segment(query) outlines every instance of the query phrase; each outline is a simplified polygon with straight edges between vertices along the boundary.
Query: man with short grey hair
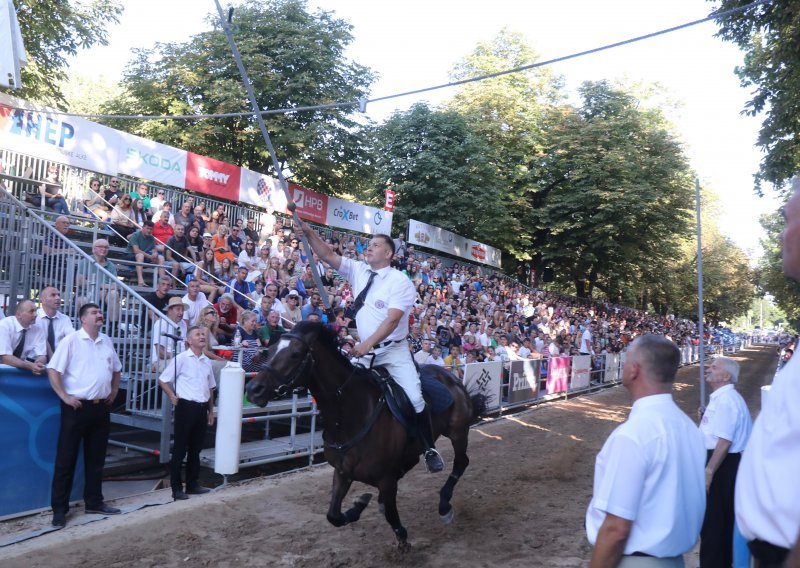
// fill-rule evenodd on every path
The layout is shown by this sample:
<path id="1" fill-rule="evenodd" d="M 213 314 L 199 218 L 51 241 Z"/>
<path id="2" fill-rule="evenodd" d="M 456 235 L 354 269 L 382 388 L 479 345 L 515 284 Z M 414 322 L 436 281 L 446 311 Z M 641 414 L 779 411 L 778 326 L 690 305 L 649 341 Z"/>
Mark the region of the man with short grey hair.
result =
<path id="1" fill-rule="evenodd" d="M 612 432 L 596 459 L 593 497 L 587 511 L 585 522 L 588 540 L 594 545 L 590 568 L 617 566 L 632 567 L 659 566 L 684 567 L 682 555 L 692 549 L 697 541 L 702 523 L 706 500 L 703 478 L 705 455 L 702 436 L 693 422 L 674 402 L 671 391 L 680 362 L 680 352 L 674 344 L 662 336 L 646 335 L 634 341 L 628 351 L 623 371 L 623 384 L 631 394 L 633 403 L 628 420 Z"/>
<path id="2" fill-rule="evenodd" d="M 711 363 L 705 378 L 712 390 L 708 406 L 702 414 L 700 429 L 703 435 L 707 452 L 706 476 L 707 506 L 701 534 L 700 563 L 703 568 L 720 567 L 729 568 L 733 563 L 734 495 L 737 472 L 742 453 L 746 446 L 752 427 L 752 421 L 745 401 L 734 387 L 739 375 L 739 363 L 728 357 L 716 357 Z"/>

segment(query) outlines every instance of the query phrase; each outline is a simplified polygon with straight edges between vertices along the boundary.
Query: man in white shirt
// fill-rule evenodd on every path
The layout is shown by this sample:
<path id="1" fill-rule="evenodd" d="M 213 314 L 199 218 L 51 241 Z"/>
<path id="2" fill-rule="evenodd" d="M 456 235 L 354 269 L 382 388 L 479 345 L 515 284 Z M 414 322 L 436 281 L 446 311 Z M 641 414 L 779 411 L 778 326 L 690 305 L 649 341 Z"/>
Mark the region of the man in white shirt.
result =
<path id="1" fill-rule="evenodd" d="M 61 295 L 59 290 L 52 286 L 47 286 L 40 292 L 40 302 L 41 306 L 37 312 L 37 318 L 36 325 L 40 328 L 46 339 L 48 357 L 51 357 L 61 340 L 75 331 L 69 317 L 59 311 L 61 304 Z"/>
<path id="2" fill-rule="evenodd" d="M 58 529 L 65 526 L 76 461 L 81 447 L 84 453 L 85 475 L 84 498 L 86 512 L 106 515 L 119 514 L 120 510 L 106 505 L 102 492 L 102 477 L 110 426 L 110 406 L 118 394 L 121 372 L 121 363 L 108 336 L 99 332 L 105 322 L 98 304 L 86 303 L 79 310 L 81 329 L 70 334 L 59 343 L 48 365 L 48 375 L 52 388 L 61 400 L 61 416 L 51 495 L 51 503 L 53 512 L 52 525 Z"/>
<path id="3" fill-rule="evenodd" d="M 424 365 L 427 364 L 431 353 L 431 341 L 428 339 L 423 339 L 421 343 L 421 348 L 418 352 L 413 355 L 414 360 L 420 365 Z"/>
<path id="4" fill-rule="evenodd" d="M 777 374 L 762 410 L 755 422 L 750 438 L 739 467 L 735 492 L 735 506 L 736 520 L 742 533 L 747 539 L 758 568 L 783 566 L 790 549 L 792 555 L 786 566 L 800 566 L 800 450 L 800 356 L 795 354 Z M 796 177 L 793 184 L 794 194 L 783 209 L 786 225 L 781 235 L 783 244 L 782 258 L 784 275 L 800 283 L 800 182 Z"/>
<path id="5" fill-rule="evenodd" d="M 595 546 L 589 568 L 620 566 L 684 566 L 682 555 L 693 548 L 698 538 L 703 518 L 706 496 L 704 482 L 705 451 L 702 436 L 696 426 L 674 403 L 671 393 L 673 381 L 680 363 L 680 352 L 673 343 L 660 336 L 645 335 L 634 342 L 629 349 L 623 371 L 623 384 L 631 393 L 633 404 L 628 420 L 613 431 L 596 458 L 593 498 L 586 513 L 587 538 Z"/>
<path id="6" fill-rule="evenodd" d="M 593 327 L 591 323 L 587 323 L 581 337 L 579 349 L 580 354 L 594 355 L 593 346 L 593 339 L 592 335 Z"/>
<path id="7" fill-rule="evenodd" d="M 200 284 L 198 280 L 194 279 L 189 282 L 187 286 L 187 294 L 182 297 L 182 302 L 185 306 L 183 318 L 188 328 L 197 324 L 198 317 L 203 309 L 211 304 L 205 295 L 200 289 Z"/>
<path id="8" fill-rule="evenodd" d="M 741 452 L 745 449 L 752 427 L 752 421 L 745 401 L 733 386 L 738 382 L 739 366 L 737 362 L 727 357 L 716 357 L 712 362 L 706 375 L 706 381 L 713 390 L 708 406 L 702 415 L 700 429 L 703 435 L 707 452 L 706 478 L 707 500 L 706 514 L 701 532 L 700 563 L 703 568 L 730 568 L 733 563 L 734 491 Z"/>
<path id="9" fill-rule="evenodd" d="M 177 500 L 186 500 L 190 494 L 198 495 L 208 493 L 209 489 L 199 486 L 200 453 L 207 428 L 214 423 L 214 403 L 213 390 L 216 386 L 211 362 L 203 353 L 207 345 L 207 336 L 205 328 L 194 326 L 188 332 L 186 338 L 187 349 L 174 358 L 159 376 L 159 384 L 170 400 L 175 410 L 174 419 L 174 441 L 171 459 L 171 483 L 173 498 Z M 181 476 L 182 463 L 186 456 L 185 492 Z"/>
<path id="10" fill-rule="evenodd" d="M 408 333 L 408 317 L 416 299 L 415 287 L 406 276 L 390 266 L 394 253 L 394 242 L 388 235 L 374 235 L 364 253 L 365 262 L 355 261 L 338 255 L 306 224 L 300 221 L 296 230 L 298 236 L 306 235 L 313 252 L 324 262 L 333 268 L 352 284 L 356 299 L 352 307 L 360 340 L 350 352 L 353 357 L 363 357 L 375 349 L 374 365 L 384 366 L 406 393 L 416 413 L 417 430 L 424 447 L 424 461 L 429 472 L 439 472 L 445 467 L 442 458 L 435 449 L 430 412 L 423 398 L 420 380 L 406 340 Z"/>
<path id="11" fill-rule="evenodd" d="M 33 300 L 22 300 L 17 304 L 14 316 L 0 320 L 0 360 L 3 364 L 30 371 L 36 375 L 41 375 L 45 370 L 47 355 L 46 336 L 39 327 L 35 325 L 36 315 L 36 308 Z"/>

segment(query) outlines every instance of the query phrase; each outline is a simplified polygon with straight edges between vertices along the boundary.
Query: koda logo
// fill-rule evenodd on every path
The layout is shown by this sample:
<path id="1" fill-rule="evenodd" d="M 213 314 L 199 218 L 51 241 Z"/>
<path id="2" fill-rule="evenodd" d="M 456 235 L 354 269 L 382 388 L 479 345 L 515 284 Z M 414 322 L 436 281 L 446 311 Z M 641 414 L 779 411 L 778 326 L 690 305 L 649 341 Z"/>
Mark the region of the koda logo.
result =
<path id="1" fill-rule="evenodd" d="M 198 167 L 198 174 L 201 179 L 205 179 L 213 182 L 220 185 L 226 185 L 230 176 L 230 175 L 219 172 L 202 167 Z"/>
<path id="2" fill-rule="evenodd" d="M 135 161 L 137 160 L 150 166 L 168 171 L 172 171 L 181 172 L 181 167 L 178 161 L 171 161 L 165 157 L 150 153 L 143 152 L 135 148 L 129 147 L 126 152 L 127 156 L 127 159 Z"/>

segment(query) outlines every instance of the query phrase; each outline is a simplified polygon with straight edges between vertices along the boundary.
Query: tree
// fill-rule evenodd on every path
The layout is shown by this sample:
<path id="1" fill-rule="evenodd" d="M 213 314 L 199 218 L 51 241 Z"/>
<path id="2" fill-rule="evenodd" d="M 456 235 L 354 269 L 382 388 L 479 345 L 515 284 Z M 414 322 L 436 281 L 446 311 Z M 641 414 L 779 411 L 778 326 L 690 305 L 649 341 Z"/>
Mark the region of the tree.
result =
<path id="1" fill-rule="evenodd" d="M 781 187 L 800 167 L 800 65 L 800 0 L 783 0 L 779 2 L 767 2 L 719 19 L 720 30 L 717 35 L 739 46 L 745 53 L 744 64 L 735 69 L 743 87 L 753 90 L 753 97 L 746 105 L 744 112 L 750 115 L 765 114 L 757 142 L 765 154 L 755 178 L 756 188 L 760 194 L 763 181 Z M 712 0 L 720 12 L 749 4 L 750 0 Z"/>
<path id="2" fill-rule="evenodd" d="M 529 198 L 530 192 L 536 188 L 549 128 L 548 120 L 552 113 L 546 111 L 562 99 L 561 79 L 543 67 L 464 84 L 446 106 L 462 115 L 474 134 L 484 139 L 492 151 L 485 155 L 494 170 L 494 176 L 502 189 L 502 201 L 514 209 L 514 217 L 520 221 L 513 239 L 506 239 L 508 251 L 514 258 L 528 260 L 532 258 L 532 244 L 535 239 L 534 226 L 527 222 L 527 212 L 532 205 Z M 451 74 L 453 81 L 494 73 L 535 63 L 539 57 L 533 48 L 527 44 L 521 34 L 503 30 L 490 42 L 481 43 L 455 67 Z"/>
<path id="3" fill-rule="evenodd" d="M 374 149 L 378 179 L 389 180 L 397 194 L 393 224 L 405 227 L 410 217 L 489 244 L 507 249 L 519 231 L 513 208 L 504 202 L 490 159 L 492 150 L 483 139 L 473 134 L 463 118 L 455 111 L 435 110 L 420 102 L 407 111 L 396 113 L 377 129 Z"/>
<path id="4" fill-rule="evenodd" d="M 16 4 L 19 23 L 29 62 L 21 71 L 23 88 L 19 90 L 0 89 L 16 96 L 62 109 L 67 109 L 62 87 L 68 77 L 66 56 L 75 56 L 79 49 L 85 49 L 97 44 L 104 45 L 108 43 L 107 26 L 118 22 L 123 9 L 120 0 L 88 0 L 83 2 L 59 0 L 18 0 Z"/>
<path id="5" fill-rule="evenodd" d="M 533 246 L 540 255 L 540 266 L 551 266 L 562 284 L 571 284 L 579 296 L 591 296 L 596 286 L 611 298 L 618 298 L 634 281 L 639 289 L 648 282 L 657 282 L 668 260 L 677 256 L 680 238 L 690 233 L 693 177 L 679 143 L 671 133 L 663 116 L 657 109 L 640 108 L 642 103 L 623 89 L 604 82 L 586 82 L 579 89 L 583 102 L 580 108 L 561 107 L 557 112 L 545 151 L 538 187 L 530 196 L 533 204 L 528 217 L 539 232 Z"/>
<path id="6" fill-rule="evenodd" d="M 235 39 L 262 110 L 316 105 L 357 100 L 365 95 L 374 77 L 368 69 L 344 58 L 344 50 L 352 40 L 351 25 L 324 11 L 309 13 L 304 0 L 246 0 L 234 13 Z M 185 43 L 159 44 L 151 50 L 139 50 L 126 69 L 123 84 L 126 93 L 106 108 L 109 112 L 131 114 L 204 114 L 249 112 L 251 108 L 227 40 L 219 28 L 216 13 L 207 18 L 215 30 L 198 34 Z M 289 168 L 296 181 L 324 192 L 344 192 L 365 182 L 370 173 L 363 128 L 354 117 L 358 106 L 270 115 L 265 118 L 281 169 Z M 149 121 L 136 124 L 111 122 L 113 126 L 159 141 L 267 173 L 275 173 L 256 122 L 251 116 L 190 121 Z"/>
<path id="7" fill-rule="evenodd" d="M 761 242 L 764 253 L 759 263 L 757 271 L 757 283 L 761 294 L 770 294 L 774 299 L 775 304 L 786 314 L 791 325 L 796 329 L 800 329 L 800 285 L 783 275 L 782 254 L 782 247 L 780 234 L 784 226 L 784 220 L 779 212 L 761 216 L 760 222 L 766 233 L 766 237 Z"/>

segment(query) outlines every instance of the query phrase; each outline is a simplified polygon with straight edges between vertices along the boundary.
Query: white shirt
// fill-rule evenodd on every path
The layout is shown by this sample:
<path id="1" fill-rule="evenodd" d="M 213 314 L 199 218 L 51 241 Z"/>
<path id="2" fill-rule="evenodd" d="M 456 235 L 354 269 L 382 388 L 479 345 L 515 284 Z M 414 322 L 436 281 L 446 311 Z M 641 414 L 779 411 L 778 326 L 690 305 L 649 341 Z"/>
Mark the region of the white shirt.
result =
<path id="1" fill-rule="evenodd" d="M 62 377 L 62 384 L 66 393 L 77 398 L 92 400 L 106 398 L 111 394 L 112 373 L 121 371 L 121 363 L 108 336 L 100 332 L 94 341 L 82 327 L 64 338 L 58 345 L 47 367 L 60 373 Z"/>
<path id="2" fill-rule="evenodd" d="M 444 360 L 441 356 L 437 359 L 433 354 L 429 355 L 426 361 L 426 364 L 441 366 L 443 367 L 445 365 Z"/>
<path id="3" fill-rule="evenodd" d="M 163 383 L 173 383 L 176 379 L 175 367 L 177 363 L 177 386 L 172 385 L 178 398 L 201 403 L 209 401 L 211 391 L 216 385 L 212 366 L 209 360 L 202 352 L 198 358 L 191 350 L 186 350 L 178 355 L 175 359 L 171 360 L 159 377 L 159 381 Z"/>
<path id="4" fill-rule="evenodd" d="M 23 328 L 16 316 L 11 316 L 0 320 L 0 356 L 7 355 L 12 355 L 21 337 Z M 25 344 L 20 359 L 24 360 L 27 358 L 35 358 L 47 355 L 46 344 L 46 334 L 34 323 L 28 329 L 25 340 Z"/>
<path id="5" fill-rule="evenodd" d="M 404 313 L 395 329 L 383 341 L 392 341 L 405 340 L 409 332 L 408 327 L 408 317 L 416 299 L 416 291 L 411 281 L 399 271 L 388 265 L 378 271 L 368 292 L 363 306 L 356 315 L 356 323 L 359 335 L 363 339 L 369 338 L 387 318 L 389 309 L 399 309 Z M 371 269 L 367 263 L 353 260 L 342 257 L 339 273 L 352 284 L 354 296 L 357 297 L 361 291 L 367 284 Z"/>
<path id="6" fill-rule="evenodd" d="M 592 343 L 592 335 L 589 329 L 585 329 L 582 334 L 579 349 L 580 354 L 593 354 Z M 589 346 L 587 351 L 586 343 L 588 342 Z"/>
<path id="7" fill-rule="evenodd" d="M 423 365 L 428 363 L 428 358 L 431 357 L 431 351 L 426 351 L 421 350 L 416 353 L 412 356 L 419 365 Z"/>
<path id="8" fill-rule="evenodd" d="M 208 300 L 206 296 L 203 292 L 198 292 L 196 300 L 192 301 L 187 294 L 182 297 L 182 302 L 186 307 L 184 310 L 183 318 L 186 323 L 187 327 L 196 325 L 201 311 L 207 306 L 212 305 Z"/>
<path id="9" fill-rule="evenodd" d="M 523 346 L 519 347 L 516 354 L 519 358 L 530 358 L 531 352 L 532 354 L 531 350 L 523 345 Z"/>
<path id="10" fill-rule="evenodd" d="M 152 348 L 151 361 L 154 363 L 160 359 L 157 347 L 159 345 L 163 346 L 167 353 L 172 357 L 175 343 L 173 339 L 162 335 L 162 333 L 168 333 L 174 335 L 178 335 L 174 326 L 169 324 L 160 319 L 153 325 L 152 336 Z M 177 342 L 177 352 L 180 353 L 185 350 L 185 340 L 188 334 L 185 320 L 181 320 L 179 324 L 174 324 L 171 319 L 170 322 L 180 329 L 180 336 L 182 340 Z"/>
<path id="11" fill-rule="evenodd" d="M 595 467 L 594 494 L 586 515 L 587 538 L 594 545 L 607 513 L 632 521 L 631 532 L 624 549 L 625 554 L 640 552 L 659 557 L 674 557 L 689 551 L 697 542 L 705 511 L 706 494 L 704 473 L 706 454 L 701 434 L 693 422 L 675 404 L 669 393 L 644 397 L 634 403 L 627 421 L 614 430 L 597 456 Z"/>
<path id="12" fill-rule="evenodd" d="M 765 405 L 755 422 L 749 442 L 745 450 L 738 470 L 735 497 L 736 518 L 742 533 L 748 540 L 759 539 L 784 548 L 791 548 L 800 532 L 800 427 L 800 357 L 794 355 L 775 377 Z"/>
<path id="13" fill-rule="evenodd" d="M 57 348 L 59 343 L 68 335 L 74 332 L 75 330 L 69 317 L 59 311 L 57 311 L 53 321 L 55 345 L 54 348 Z M 38 327 L 42 330 L 46 343 L 49 324 L 49 321 L 45 312 L 41 307 L 37 311 L 37 319 L 34 325 Z"/>
<path id="14" fill-rule="evenodd" d="M 743 451 L 749 438 L 752 428 L 752 422 L 750 414 L 744 399 L 736 390 L 733 384 L 727 384 L 712 392 L 709 403 L 700 424 L 700 429 L 703 434 L 706 449 L 713 450 L 716 446 L 718 439 L 722 438 L 732 442 L 729 453 L 739 453 Z"/>

